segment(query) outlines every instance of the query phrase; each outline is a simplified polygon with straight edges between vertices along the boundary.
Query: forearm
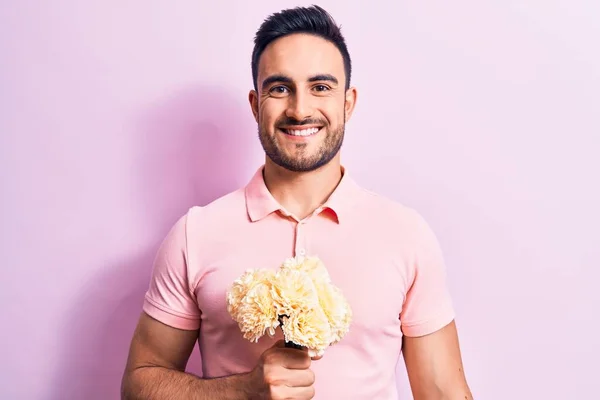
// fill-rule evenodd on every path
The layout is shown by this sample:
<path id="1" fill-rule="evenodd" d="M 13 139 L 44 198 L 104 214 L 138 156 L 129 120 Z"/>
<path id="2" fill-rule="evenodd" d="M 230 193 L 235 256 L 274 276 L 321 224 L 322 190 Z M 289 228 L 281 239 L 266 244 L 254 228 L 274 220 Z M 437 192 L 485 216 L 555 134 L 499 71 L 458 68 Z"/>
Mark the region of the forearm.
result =
<path id="1" fill-rule="evenodd" d="M 456 391 L 443 395 L 442 394 L 441 400 L 474 400 L 472 395 L 470 391 L 468 389 L 464 389 L 466 390 Z"/>
<path id="2" fill-rule="evenodd" d="M 212 379 L 203 379 L 188 373 L 160 367 L 143 367 L 135 370 L 128 374 L 123 382 L 122 391 L 122 400 L 229 400 L 247 400 L 254 398 L 250 385 L 250 374 L 244 374 Z"/>
<path id="3" fill-rule="evenodd" d="M 421 394 L 413 395 L 414 400 L 474 400 L 470 392 L 467 392 L 448 395 L 438 392 L 430 394 Z"/>
<path id="4" fill-rule="evenodd" d="M 425 387 L 413 388 L 412 392 L 414 400 L 474 400 L 471 392 L 468 387 L 460 388 L 451 388 L 447 389 L 434 386 L 426 388 Z"/>
<path id="5" fill-rule="evenodd" d="M 467 385 L 465 381 L 460 381 L 460 383 L 436 384 L 432 382 L 427 382 L 419 381 L 421 382 L 411 384 L 411 387 L 414 400 L 473 400 L 473 396 L 468 385 Z"/>
<path id="6" fill-rule="evenodd" d="M 459 389 L 457 389 L 449 393 L 444 399 L 449 400 L 474 400 L 474 399 L 469 387 L 465 384 L 463 388 Z"/>

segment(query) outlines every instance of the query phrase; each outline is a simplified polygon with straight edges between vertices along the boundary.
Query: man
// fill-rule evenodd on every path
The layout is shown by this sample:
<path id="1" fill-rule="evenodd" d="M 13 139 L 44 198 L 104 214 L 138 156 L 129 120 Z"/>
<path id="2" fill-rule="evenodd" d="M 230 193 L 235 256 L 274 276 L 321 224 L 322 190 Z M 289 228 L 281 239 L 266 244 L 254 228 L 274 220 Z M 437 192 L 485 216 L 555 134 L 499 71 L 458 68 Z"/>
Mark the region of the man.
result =
<path id="1" fill-rule="evenodd" d="M 350 86 L 351 62 L 342 34 L 329 14 L 319 7 L 284 10 L 268 18 L 257 32 L 252 60 L 254 88 L 248 97 L 267 159 L 247 186 L 203 207 L 193 207 L 174 226 L 160 248 L 141 317 L 133 339 L 122 387 L 123 399 L 211 399 L 337 399 L 391 400 L 397 398 L 395 371 L 398 358 L 402 351 L 415 400 L 472 399 L 463 371 L 453 312 L 444 277 L 444 266 L 440 249 L 430 228 L 415 211 L 358 187 L 339 160 L 346 122 L 352 117 L 358 91 Z M 338 343 L 328 348 L 321 358 L 311 359 L 305 350 L 283 347 L 280 329 L 274 339 L 266 335 L 255 344 L 245 340 L 226 308 L 226 292 L 235 279 L 250 267 L 278 267 L 286 257 L 318 255 L 352 307 L 353 318 L 349 333 Z M 200 348 L 203 367 L 202 378 L 183 371 L 197 340 Z"/>

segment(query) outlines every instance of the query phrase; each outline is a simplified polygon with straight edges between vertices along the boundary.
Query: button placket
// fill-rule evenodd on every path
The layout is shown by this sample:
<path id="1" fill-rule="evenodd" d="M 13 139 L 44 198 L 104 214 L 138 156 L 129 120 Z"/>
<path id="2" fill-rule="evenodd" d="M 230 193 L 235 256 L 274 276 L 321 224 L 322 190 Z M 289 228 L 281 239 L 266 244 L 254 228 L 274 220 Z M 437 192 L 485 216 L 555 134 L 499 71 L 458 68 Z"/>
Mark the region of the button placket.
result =
<path id="1" fill-rule="evenodd" d="M 296 232 L 295 255 L 302 257 L 306 256 L 306 252 L 305 243 L 306 243 L 305 236 L 306 221 L 303 220 L 298 222 L 296 226 Z"/>

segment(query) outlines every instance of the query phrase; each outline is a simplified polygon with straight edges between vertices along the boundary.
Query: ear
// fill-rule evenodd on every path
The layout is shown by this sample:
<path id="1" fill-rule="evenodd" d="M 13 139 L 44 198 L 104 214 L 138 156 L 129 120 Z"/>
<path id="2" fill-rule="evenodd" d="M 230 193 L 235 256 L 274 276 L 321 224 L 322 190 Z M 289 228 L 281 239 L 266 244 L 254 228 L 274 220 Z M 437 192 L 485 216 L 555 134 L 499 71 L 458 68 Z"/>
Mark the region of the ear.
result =
<path id="1" fill-rule="evenodd" d="M 356 104 L 357 98 L 357 92 L 356 88 L 352 87 L 346 91 L 345 98 L 345 119 L 347 123 L 350 119 L 353 113 Z"/>
<path id="2" fill-rule="evenodd" d="M 252 89 L 249 93 L 249 100 L 252 112 L 254 116 L 256 122 L 258 123 L 259 116 L 258 111 L 258 95 L 256 91 Z"/>

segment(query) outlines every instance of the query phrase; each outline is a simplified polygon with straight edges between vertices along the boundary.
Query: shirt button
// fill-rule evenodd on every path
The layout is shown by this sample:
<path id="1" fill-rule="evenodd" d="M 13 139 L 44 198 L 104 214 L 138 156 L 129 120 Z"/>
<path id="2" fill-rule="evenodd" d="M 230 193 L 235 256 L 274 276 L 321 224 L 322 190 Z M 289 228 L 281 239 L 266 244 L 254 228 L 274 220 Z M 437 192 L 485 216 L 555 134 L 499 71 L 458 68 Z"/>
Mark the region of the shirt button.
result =
<path id="1" fill-rule="evenodd" d="M 302 256 L 304 256 L 306 252 L 305 249 L 299 249 L 298 253 Z"/>

